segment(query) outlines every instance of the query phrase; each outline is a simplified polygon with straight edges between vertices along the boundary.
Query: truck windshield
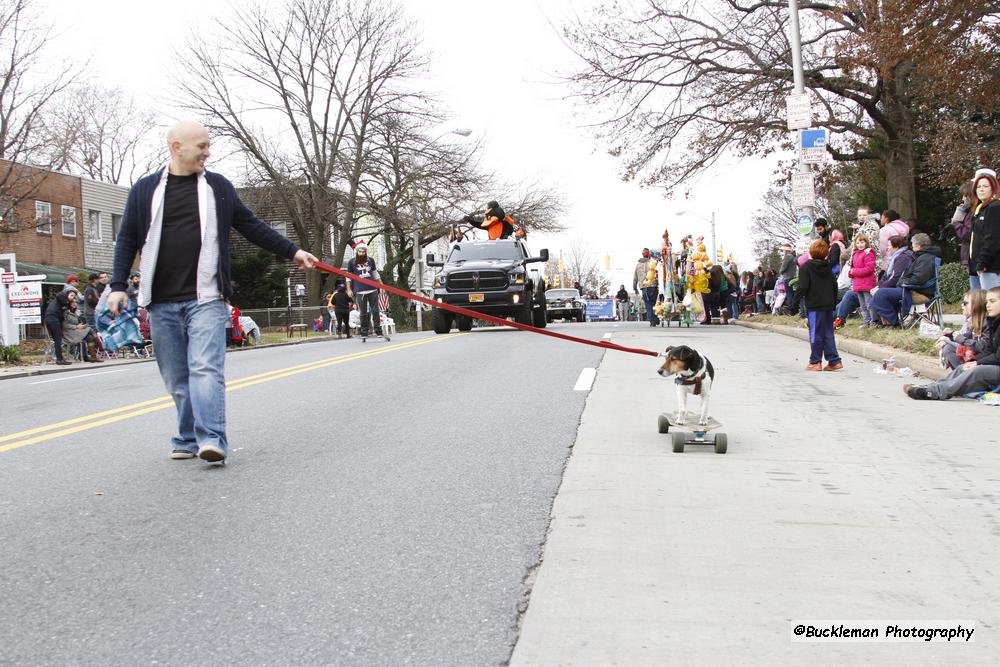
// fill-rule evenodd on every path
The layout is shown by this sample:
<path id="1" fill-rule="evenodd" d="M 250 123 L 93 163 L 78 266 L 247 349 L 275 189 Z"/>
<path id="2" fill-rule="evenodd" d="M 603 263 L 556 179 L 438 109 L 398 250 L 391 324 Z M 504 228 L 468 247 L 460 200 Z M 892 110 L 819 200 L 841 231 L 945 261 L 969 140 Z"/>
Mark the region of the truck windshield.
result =
<path id="1" fill-rule="evenodd" d="M 497 260 L 508 261 L 521 258 L 520 252 L 513 242 L 468 242 L 457 244 L 453 247 L 447 263 L 456 263 L 468 261 Z"/>
<path id="2" fill-rule="evenodd" d="M 546 291 L 545 295 L 547 299 L 579 299 L 579 293 L 574 289 L 565 289 L 563 290 L 552 290 Z"/>

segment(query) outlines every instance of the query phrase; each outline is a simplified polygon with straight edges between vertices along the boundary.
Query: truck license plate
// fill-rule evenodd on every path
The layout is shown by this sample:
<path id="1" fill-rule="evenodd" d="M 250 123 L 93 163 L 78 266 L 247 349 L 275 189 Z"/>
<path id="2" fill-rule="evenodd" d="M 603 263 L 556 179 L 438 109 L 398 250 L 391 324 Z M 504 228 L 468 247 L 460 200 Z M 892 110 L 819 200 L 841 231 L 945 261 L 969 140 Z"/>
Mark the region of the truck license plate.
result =
<path id="1" fill-rule="evenodd" d="M 469 295 L 469 303 L 481 303 L 485 301 L 485 295 L 481 293 L 473 293 Z"/>

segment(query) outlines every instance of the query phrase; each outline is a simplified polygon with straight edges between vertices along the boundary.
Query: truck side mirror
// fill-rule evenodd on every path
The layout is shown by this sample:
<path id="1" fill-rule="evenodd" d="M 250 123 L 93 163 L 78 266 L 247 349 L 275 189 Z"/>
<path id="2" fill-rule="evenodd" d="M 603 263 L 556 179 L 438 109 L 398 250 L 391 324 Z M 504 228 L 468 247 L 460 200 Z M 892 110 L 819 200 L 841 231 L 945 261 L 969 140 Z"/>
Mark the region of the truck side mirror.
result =
<path id="1" fill-rule="evenodd" d="M 543 262 L 547 262 L 549 258 L 549 253 L 548 249 L 547 249 L 542 248 L 540 252 L 540 257 Z"/>
<path id="2" fill-rule="evenodd" d="M 428 253 L 425 260 L 427 264 L 434 262 L 436 256 L 432 253 Z"/>

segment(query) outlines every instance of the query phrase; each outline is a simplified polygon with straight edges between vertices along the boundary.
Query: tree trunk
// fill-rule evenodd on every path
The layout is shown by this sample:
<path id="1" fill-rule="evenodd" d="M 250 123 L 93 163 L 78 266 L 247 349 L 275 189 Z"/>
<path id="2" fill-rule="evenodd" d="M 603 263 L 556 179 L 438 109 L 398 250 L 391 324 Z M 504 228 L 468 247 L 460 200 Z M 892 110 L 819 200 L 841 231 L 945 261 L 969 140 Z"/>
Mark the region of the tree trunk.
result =
<path id="1" fill-rule="evenodd" d="M 915 219 L 917 215 L 915 184 L 915 166 L 913 140 L 913 117 L 910 103 L 909 82 L 911 66 L 906 62 L 895 67 L 891 77 L 887 78 L 883 101 L 886 115 L 890 121 L 894 131 L 888 134 L 884 158 L 888 207 L 898 212 L 903 219 Z"/>

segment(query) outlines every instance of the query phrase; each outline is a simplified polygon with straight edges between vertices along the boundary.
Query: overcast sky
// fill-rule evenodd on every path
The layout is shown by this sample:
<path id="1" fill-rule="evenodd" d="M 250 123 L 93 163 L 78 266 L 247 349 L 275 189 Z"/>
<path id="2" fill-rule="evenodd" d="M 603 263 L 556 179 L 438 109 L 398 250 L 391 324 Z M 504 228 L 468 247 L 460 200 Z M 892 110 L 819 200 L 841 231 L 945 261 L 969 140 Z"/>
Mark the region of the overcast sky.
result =
<path id="1" fill-rule="evenodd" d="M 745 268 L 752 260 L 747 224 L 772 178 L 773 161 L 728 161 L 692 183 L 690 198 L 664 199 L 660 192 L 620 182 L 618 165 L 586 129 L 578 127 L 564 89 L 555 83 L 554 75 L 574 67 L 574 57 L 561 42 L 557 30 L 573 12 L 586 13 L 592 0 L 507 0 L 503 2 L 475 0 L 403 0 L 403 7 L 414 21 L 433 62 L 427 88 L 438 93 L 453 116 L 452 128 L 468 128 L 484 143 L 483 168 L 501 173 L 511 182 L 539 181 L 561 190 L 567 203 L 566 232 L 552 237 L 530 236 L 532 250 L 547 246 L 553 255 L 567 251 L 575 238 L 582 239 L 603 268 L 604 254 L 610 254 L 613 286 L 631 282 L 630 274 L 643 246 L 657 246 L 665 226 L 675 241 L 688 233 L 709 236 L 709 225 L 694 215 L 679 217 L 675 213 L 684 209 L 708 219 L 715 210 L 719 243 Z M 74 56 L 91 58 L 93 75 L 104 84 L 122 86 L 148 105 L 168 94 L 171 50 L 188 34 L 202 29 L 211 18 L 227 16 L 230 3 L 217 0 L 172 0 L 163 3 L 128 0 L 39 0 L 60 28 L 59 44 Z M 502 44 L 484 44 L 485 35 L 499 36 Z M 487 97 L 504 100 L 504 104 L 486 104 Z M 159 106 L 160 113 L 174 113 Z"/>

